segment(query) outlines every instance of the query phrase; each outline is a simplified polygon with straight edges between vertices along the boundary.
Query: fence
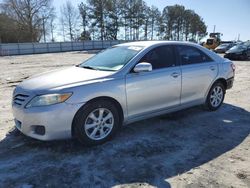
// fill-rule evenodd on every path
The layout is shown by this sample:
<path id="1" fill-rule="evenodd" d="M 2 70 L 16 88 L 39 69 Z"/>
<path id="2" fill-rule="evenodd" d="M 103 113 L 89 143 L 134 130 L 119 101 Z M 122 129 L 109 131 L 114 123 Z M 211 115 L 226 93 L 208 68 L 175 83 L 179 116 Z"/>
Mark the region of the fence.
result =
<path id="1" fill-rule="evenodd" d="M 126 42 L 128 41 L 121 41 L 115 40 L 117 41 L 112 40 L 114 41 L 93 41 L 73 42 L 66 42 L 46 43 L 4 43 L 0 44 L 0 56 L 17 55 L 33 54 L 46 53 L 65 52 L 72 51 L 93 50 L 98 50 L 107 48 L 114 45 Z"/>

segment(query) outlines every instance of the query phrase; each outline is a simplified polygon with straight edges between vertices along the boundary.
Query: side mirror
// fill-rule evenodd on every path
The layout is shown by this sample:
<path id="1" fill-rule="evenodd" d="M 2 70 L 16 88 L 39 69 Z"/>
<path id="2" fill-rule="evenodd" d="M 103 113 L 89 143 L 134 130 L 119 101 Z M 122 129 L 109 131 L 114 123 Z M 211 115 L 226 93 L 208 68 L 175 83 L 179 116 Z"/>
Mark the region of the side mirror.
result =
<path id="1" fill-rule="evenodd" d="M 144 62 L 140 62 L 142 63 L 139 63 L 135 66 L 133 70 L 135 70 L 133 71 L 137 73 L 144 72 L 148 72 L 152 71 L 152 65 L 150 63 Z"/>

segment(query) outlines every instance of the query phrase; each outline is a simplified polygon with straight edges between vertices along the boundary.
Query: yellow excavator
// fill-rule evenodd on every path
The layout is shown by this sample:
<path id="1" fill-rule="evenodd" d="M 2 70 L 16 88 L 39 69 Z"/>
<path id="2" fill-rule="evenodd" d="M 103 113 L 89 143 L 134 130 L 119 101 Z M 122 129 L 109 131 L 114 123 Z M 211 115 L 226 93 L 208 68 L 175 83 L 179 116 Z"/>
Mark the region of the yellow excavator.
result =
<path id="1" fill-rule="evenodd" d="M 221 35 L 223 34 L 219 33 L 211 33 L 210 32 L 209 37 L 206 41 L 207 42 L 202 43 L 204 44 L 202 45 L 208 49 L 212 49 L 212 50 L 214 49 L 221 44 Z"/>

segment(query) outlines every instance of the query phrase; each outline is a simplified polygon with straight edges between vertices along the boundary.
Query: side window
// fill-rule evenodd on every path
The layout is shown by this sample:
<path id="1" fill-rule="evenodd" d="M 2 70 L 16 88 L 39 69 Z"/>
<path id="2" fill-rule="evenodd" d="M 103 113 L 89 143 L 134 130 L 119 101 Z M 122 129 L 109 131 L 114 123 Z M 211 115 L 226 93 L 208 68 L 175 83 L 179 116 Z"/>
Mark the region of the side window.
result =
<path id="1" fill-rule="evenodd" d="M 181 63 L 182 65 L 193 64 L 208 62 L 214 61 L 213 60 L 201 51 L 198 49 L 194 47 L 190 46 L 177 46 L 177 51 L 180 58 Z"/>
<path id="2" fill-rule="evenodd" d="M 155 48 L 148 52 L 139 62 L 147 62 L 152 64 L 153 70 L 167 67 L 171 67 L 176 66 L 175 54 L 174 51 L 173 46 L 167 45 L 169 46 L 163 46 Z"/>

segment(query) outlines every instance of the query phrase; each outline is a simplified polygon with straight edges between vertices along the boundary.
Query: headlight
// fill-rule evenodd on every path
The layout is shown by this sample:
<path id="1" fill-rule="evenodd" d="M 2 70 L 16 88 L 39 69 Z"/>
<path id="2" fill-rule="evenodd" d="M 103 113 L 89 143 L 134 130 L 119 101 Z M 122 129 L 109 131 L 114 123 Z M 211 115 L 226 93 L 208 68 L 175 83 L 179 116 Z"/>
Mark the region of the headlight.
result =
<path id="1" fill-rule="evenodd" d="M 67 100 L 72 94 L 73 93 L 66 93 L 62 94 L 48 94 L 34 97 L 26 106 L 26 108 L 42 106 L 45 106 L 54 104 L 61 103 Z"/>

